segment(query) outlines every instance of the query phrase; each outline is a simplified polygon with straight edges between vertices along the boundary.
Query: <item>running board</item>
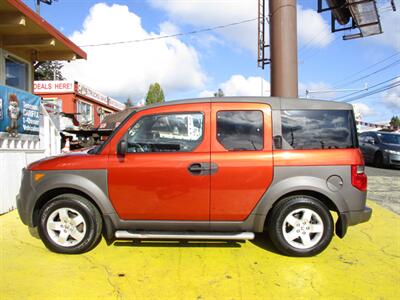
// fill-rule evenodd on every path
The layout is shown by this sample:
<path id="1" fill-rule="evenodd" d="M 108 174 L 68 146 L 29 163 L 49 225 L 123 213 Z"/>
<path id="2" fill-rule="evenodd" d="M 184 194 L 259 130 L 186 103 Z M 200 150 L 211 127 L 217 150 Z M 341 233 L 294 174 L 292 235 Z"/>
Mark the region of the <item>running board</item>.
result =
<path id="1" fill-rule="evenodd" d="M 132 231 L 115 231 L 115 238 L 128 239 L 159 239 L 178 240 L 182 239 L 189 240 L 252 240 L 255 236 L 253 232 L 240 232 L 236 233 L 212 232 L 170 232 L 142 231 L 138 232 Z"/>

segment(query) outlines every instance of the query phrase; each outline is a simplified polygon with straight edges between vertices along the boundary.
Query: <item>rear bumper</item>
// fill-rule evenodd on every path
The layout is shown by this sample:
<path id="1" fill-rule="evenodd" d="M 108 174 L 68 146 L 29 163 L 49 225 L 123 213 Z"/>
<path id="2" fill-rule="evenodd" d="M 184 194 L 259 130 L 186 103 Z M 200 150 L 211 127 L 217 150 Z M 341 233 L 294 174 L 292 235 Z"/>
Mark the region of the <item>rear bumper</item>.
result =
<path id="1" fill-rule="evenodd" d="M 350 211 L 342 213 L 341 214 L 342 217 L 345 217 L 347 225 L 350 226 L 355 225 L 361 223 L 367 222 L 371 217 L 372 213 L 372 209 L 368 207 L 366 207 L 362 210 L 358 211 Z"/>
<path id="2" fill-rule="evenodd" d="M 362 210 L 344 212 L 339 214 L 339 217 L 336 223 L 336 233 L 340 238 L 344 237 L 347 231 L 348 226 L 350 226 L 365 222 L 367 222 L 371 217 L 372 213 L 372 209 L 368 207 L 366 207 Z"/>

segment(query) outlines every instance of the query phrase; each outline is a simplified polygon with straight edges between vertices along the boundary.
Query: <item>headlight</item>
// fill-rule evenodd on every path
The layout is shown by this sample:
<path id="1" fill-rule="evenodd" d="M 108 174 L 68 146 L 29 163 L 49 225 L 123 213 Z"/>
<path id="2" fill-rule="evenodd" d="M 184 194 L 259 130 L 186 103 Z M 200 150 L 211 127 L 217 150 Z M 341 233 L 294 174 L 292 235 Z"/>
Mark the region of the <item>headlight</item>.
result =
<path id="1" fill-rule="evenodd" d="M 385 149 L 384 151 L 391 154 L 400 155 L 400 151 L 391 150 L 389 149 Z"/>

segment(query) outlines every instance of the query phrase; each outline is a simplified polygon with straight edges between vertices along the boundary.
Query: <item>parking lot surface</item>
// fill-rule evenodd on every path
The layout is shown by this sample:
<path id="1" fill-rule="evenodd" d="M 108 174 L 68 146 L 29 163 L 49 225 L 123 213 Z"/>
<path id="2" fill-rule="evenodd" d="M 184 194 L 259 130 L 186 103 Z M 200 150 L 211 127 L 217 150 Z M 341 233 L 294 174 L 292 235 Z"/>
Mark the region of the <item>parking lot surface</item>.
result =
<path id="1" fill-rule="evenodd" d="M 0 299 L 95 299 L 99 298 L 110 299 L 312 299 L 399 299 L 400 267 L 400 216 L 371 202 L 369 204 L 373 209 L 373 216 L 370 222 L 349 228 L 347 236 L 342 240 L 335 236 L 330 246 L 320 255 L 310 258 L 292 258 L 279 255 L 264 236 L 258 236 L 256 240 L 242 243 L 230 242 L 145 242 L 119 241 L 108 247 L 104 240 L 93 250 L 83 255 L 60 255 L 48 251 L 38 239 L 34 238 L 20 221 L 16 211 L 0 216 L 1 272 Z"/>
<path id="2" fill-rule="evenodd" d="M 366 167 L 366 173 L 368 177 L 368 198 L 374 201 L 382 206 L 387 208 L 400 215 L 400 169 L 377 168 L 373 167 Z"/>

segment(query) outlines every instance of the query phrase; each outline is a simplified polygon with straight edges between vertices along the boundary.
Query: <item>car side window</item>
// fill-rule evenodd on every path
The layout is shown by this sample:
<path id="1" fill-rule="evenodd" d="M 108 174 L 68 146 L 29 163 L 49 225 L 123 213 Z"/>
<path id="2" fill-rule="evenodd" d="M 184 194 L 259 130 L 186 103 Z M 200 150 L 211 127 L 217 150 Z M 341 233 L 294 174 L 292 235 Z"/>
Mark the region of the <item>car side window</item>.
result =
<path id="1" fill-rule="evenodd" d="M 263 113 L 259 111 L 244 110 L 246 111 L 221 111 L 217 112 L 217 139 L 225 149 L 232 151 L 241 151 L 262 150 L 264 141 L 263 138 L 264 134 L 263 125 Z"/>
<path id="2" fill-rule="evenodd" d="M 141 118 L 128 130 L 127 137 L 127 153 L 148 152 L 188 152 L 192 151 L 201 143 L 203 136 L 203 132 L 204 114 L 195 112 L 197 113 L 185 113 L 163 114 L 145 116 Z"/>

